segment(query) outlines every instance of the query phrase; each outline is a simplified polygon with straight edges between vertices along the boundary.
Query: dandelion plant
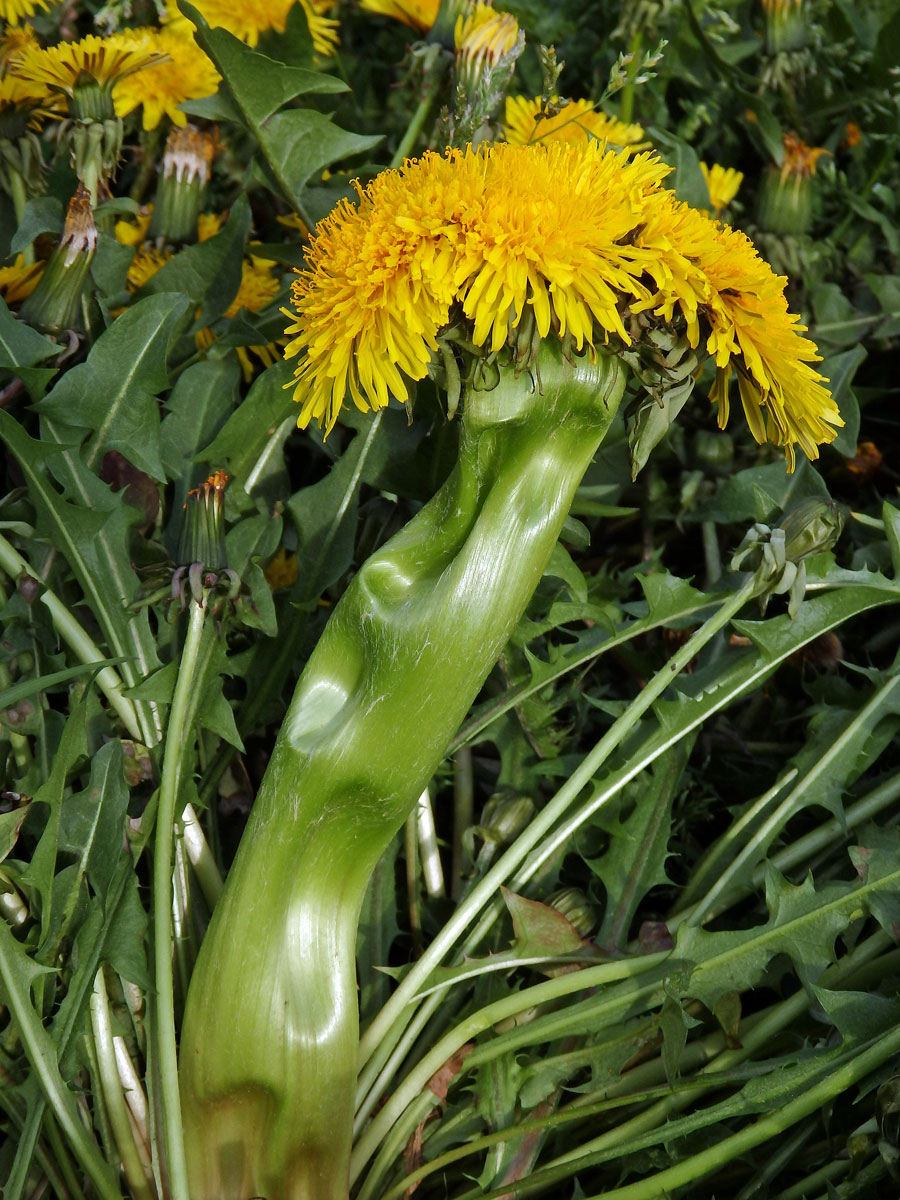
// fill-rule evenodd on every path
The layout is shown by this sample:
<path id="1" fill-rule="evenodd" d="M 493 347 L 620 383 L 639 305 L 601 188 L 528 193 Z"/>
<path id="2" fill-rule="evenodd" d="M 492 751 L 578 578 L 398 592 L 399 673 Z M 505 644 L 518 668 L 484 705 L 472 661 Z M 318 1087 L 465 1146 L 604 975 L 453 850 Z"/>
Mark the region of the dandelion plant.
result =
<path id="1" fill-rule="evenodd" d="M 669 364 L 700 349 L 716 362 L 712 394 L 723 426 L 729 418 L 729 378 L 734 375 L 753 436 L 781 444 L 792 466 L 797 444 L 811 457 L 835 434 L 841 418 L 814 366 L 816 352 L 786 308 L 783 286 L 743 236 L 678 202 L 661 186 L 668 169 L 652 154 L 616 154 L 597 145 L 557 143 L 430 155 L 381 176 L 323 223 L 294 287 L 288 358 L 304 352 L 295 375 L 301 422 L 333 428 L 347 396 L 363 411 L 410 400 L 410 384 L 438 365 L 461 421 L 459 458 L 445 485 L 409 524 L 363 565 L 338 605 L 302 674 L 240 849 L 193 974 L 180 1049 L 192 1196 L 202 1200 L 260 1194 L 272 1200 L 336 1199 L 347 1195 L 358 1032 L 354 959 L 358 914 L 373 869 L 422 792 L 542 576 L 576 490 L 620 403 L 629 363 L 664 382 Z M 668 363 L 657 359 L 654 337 L 674 329 L 679 341 Z"/>
<path id="2" fill-rule="evenodd" d="M 150 4 L 0 0 L 0 665 L 0 1190 L 5 1200 L 502 1200 L 529 1197 L 833 1200 L 892 1193 L 900 1176 L 900 835 L 900 532 L 890 366 L 898 329 L 896 4 L 737 0 L 729 5 L 431 0 L 172 0 Z"/>

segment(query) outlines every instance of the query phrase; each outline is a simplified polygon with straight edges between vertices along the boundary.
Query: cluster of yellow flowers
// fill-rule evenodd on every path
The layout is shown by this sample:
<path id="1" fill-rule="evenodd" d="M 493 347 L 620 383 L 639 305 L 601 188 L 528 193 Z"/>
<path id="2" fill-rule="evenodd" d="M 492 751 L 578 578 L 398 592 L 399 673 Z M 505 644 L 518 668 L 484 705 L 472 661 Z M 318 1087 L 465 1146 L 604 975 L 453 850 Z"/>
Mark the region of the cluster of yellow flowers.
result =
<path id="1" fill-rule="evenodd" d="M 89 35 L 81 40 L 43 47 L 23 20 L 34 16 L 37 7 L 48 8 L 50 0 L 0 0 L 0 19 L 6 25 L 4 67 L 0 74 L 0 105 L 11 100 L 48 103 L 50 115 L 66 115 L 55 103 L 59 97 L 72 96 L 77 83 L 87 78 L 111 93 L 117 116 L 123 117 L 142 106 L 142 127 L 154 130 L 165 116 L 176 125 L 184 125 L 187 119 L 179 104 L 215 94 L 221 79 L 212 62 L 194 41 L 194 26 L 182 16 L 174 0 L 169 0 L 166 22 L 159 28 L 137 27 L 104 37 Z M 316 54 L 325 57 L 335 52 L 338 22 L 326 15 L 335 5 L 331 0 L 199 0 L 194 5 L 211 26 L 220 26 L 253 47 L 266 30 L 284 31 L 289 11 L 299 2 L 307 18 Z"/>
<path id="2" fill-rule="evenodd" d="M 331 429 L 348 394 L 361 410 L 409 400 L 409 382 L 422 379 L 430 369 L 442 330 L 461 318 L 470 325 L 471 342 L 488 354 L 500 350 L 530 311 L 540 336 L 569 336 L 579 352 L 630 348 L 643 320 L 675 324 L 689 346 L 714 358 L 716 373 L 711 392 L 723 426 L 729 415 L 729 381 L 736 375 L 742 407 L 755 438 L 782 445 L 791 464 L 798 444 L 809 457 L 834 436 L 841 418 L 813 364 L 819 357 L 784 298 L 784 286 L 744 236 L 675 200 L 662 183 L 669 169 L 649 152 L 642 127 L 611 119 L 590 102 L 510 96 L 502 127 L 508 143 L 426 156 L 359 189 L 359 205 L 344 201 L 322 222 L 294 286 L 287 357 L 300 356 L 295 387 L 303 426 L 314 419 Z M 64 115 L 86 79 L 93 82 L 121 118 L 141 107 L 144 129 L 187 123 L 179 104 L 215 93 L 221 79 L 173 0 L 160 29 L 142 28 L 43 47 L 23 21 L 52 0 L 0 0 L 0 15 L 8 26 L 0 48 L 0 107 L 21 107 L 36 121 Z M 318 54 L 331 53 L 338 39 L 333 0 L 195 0 L 205 20 L 254 46 L 266 30 L 284 31 L 292 7 L 302 4 Z M 481 62 L 516 53 L 522 39 L 515 18 L 484 3 L 462 0 L 454 7 L 456 53 L 477 72 Z M 399 19 L 420 32 L 428 30 L 439 16 L 439 0 L 358 0 L 361 7 Z M 248 258 L 236 307 L 260 308 L 279 287 L 271 268 Z M 703 164 L 713 210 L 718 217 L 738 189 L 740 174 Z M 146 245 L 132 263 L 131 286 L 165 262 L 165 251 Z"/>
<path id="3" fill-rule="evenodd" d="M 344 201 L 319 226 L 309 253 L 309 265 L 295 280 L 287 357 L 303 354 L 296 371 L 295 396 L 302 405 L 300 424 L 315 420 L 332 427 L 348 393 L 361 410 L 409 399 L 408 381 L 426 376 L 441 332 L 458 316 L 469 322 L 473 344 L 497 352 L 530 309 L 541 337 L 570 335 L 578 349 L 631 346 L 633 319 L 642 312 L 667 323 L 679 319 L 692 349 L 702 345 L 717 367 L 711 395 L 723 426 L 729 415 L 729 379 L 737 375 L 741 403 L 754 437 L 781 445 L 793 465 L 795 445 L 814 458 L 818 443 L 832 440 L 842 419 L 813 364 L 819 357 L 784 299 L 785 280 L 775 275 L 745 236 L 678 201 L 661 184 L 669 169 L 651 153 L 611 152 L 595 139 L 580 144 L 561 141 L 432 154 L 382 174 L 360 192 L 358 206 Z"/>

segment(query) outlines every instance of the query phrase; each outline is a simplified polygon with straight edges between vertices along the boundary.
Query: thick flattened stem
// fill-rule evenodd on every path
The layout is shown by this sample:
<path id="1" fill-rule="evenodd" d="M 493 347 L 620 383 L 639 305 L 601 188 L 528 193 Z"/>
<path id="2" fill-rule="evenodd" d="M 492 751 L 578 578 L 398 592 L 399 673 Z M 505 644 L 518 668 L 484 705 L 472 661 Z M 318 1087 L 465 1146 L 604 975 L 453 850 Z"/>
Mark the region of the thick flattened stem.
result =
<path id="1" fill-rule="evenodd" d="M 365 563 L 338 604 L 298 684 L 236 859 L 201 950 L 187 1001 L 180 1060 L 192 1200 L 346 1200 L 358 1034 L 355 947 L 359 907 L 373 868 L 430 778 L 541 578 L 577 487 L 612 419 L 624 388 L 622 369 L 614 356 L 565 361 L 558 346 L 545 342 L 534 374 L 505 372 L 494 391 L 467 396 L 458 464 L 438 494 L 406 527 Z"/>

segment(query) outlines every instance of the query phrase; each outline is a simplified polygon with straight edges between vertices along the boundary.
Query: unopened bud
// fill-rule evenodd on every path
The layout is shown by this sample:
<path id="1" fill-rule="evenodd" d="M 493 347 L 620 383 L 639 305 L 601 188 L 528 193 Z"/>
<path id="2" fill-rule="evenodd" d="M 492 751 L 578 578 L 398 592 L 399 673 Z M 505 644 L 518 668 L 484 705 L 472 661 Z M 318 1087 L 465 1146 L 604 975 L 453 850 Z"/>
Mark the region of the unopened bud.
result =
<path id="1" fill-rule="evenodd" d="M 780 166 L 770 166 L 764 175 L 757 202 L 757 220 L 762 229 L 778 234 L 802 234 L 808 232 L 813 219 L 814 177 L 818 160 L 829 152 L 823 148 L 807 146 L 793 131 L 783 135 L 783 158 Z"/>
<path id="2" fill-rule="evenodd" d="M 815 553 L 830 549 L 837 541 L 844 526 L 844 514 L 840 506 L 830 499 L 808 498 L 795 505 L 785 516 L 780 526 L 784 534 L 785 557 L 787 561 L 798 562 Z"/>
<path id="3" fill-rule="evenodd" d="M 479 831 L 484 839 L 497 845 L 505 845 L 512 842 L 531 820 L 535 812 L 535 804 L 528 795 L 514 793 L 502 793 L 491 797 L 484 806 Z"/>
<path id="4" fill-rule="evenodd" d="M 57 334 L 69 328 L 82 333 L 88 329 L 87 311 L 92 299 L 92 288 L 89 271 L 97 247 L 97 232 L 93 216 L 90 192 L 80 183 L 70 202 L 61 240 L 51 256 L 34 290 L 23 303 L 20 312 L 21 319 L 45 333 Z"/>
<path id="5" fill-rule="evenodd" d="M 201 570 L 218 571 L 227 567 L 224 521 L 224 492 L 229 477 L 225 471 L 217 470 L 198 487 L 190 490 L 184 506 L 185 516 L 179 547 L 178 561 L 185 566 L 199 564 Z"/>
<path id="6" fill-rule="evenodd" d="M 173 128 L 168 137 L 149 230 L 150 238 L 161 237 L 172 243 L 196 242 L 198 235 L 198 219 L 210 174 L 210 169 L 215 150 L 215 139 L 212 134 L 203 132 L 189 124 Z"/>
<path id="7" fill-rule="evenodd" d="M 554 908 L 566 918 L 582 938 L 586 937 L 595 929 L 598 919 L 598 911 L 595 905 L 590 902 L 583 890 L 573 887 L 568 887 L 554 892 L 546 901 L 547 905 Z"/>

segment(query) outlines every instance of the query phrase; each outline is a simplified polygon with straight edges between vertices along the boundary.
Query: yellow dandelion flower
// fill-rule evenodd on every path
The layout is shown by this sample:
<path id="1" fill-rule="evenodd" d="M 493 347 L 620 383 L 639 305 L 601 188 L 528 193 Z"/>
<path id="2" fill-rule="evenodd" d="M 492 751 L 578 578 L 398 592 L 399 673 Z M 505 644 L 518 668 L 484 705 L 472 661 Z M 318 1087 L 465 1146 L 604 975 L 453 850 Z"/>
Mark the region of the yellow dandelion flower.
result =
<path id="1" fill-rule="evenodd" d="M 270 31 L 283 32 L 290 12 L 298 0 L 196 0 L 195 6 L 210 26 L 223 28 L 248 45 L 255 47 L 263 33 Z M 325 55 L 331 53 L 337 40 L 337 22 L 326 19 L 324 15 L 334 7 L 332 0 L 299 0 L 307 16 L 316 52 Z M 168 11 L 173 21 L 179 21 L 182 16 L 175 0 L 168 0 Z"/>
<path id="2" fill-rule="evenodd" d="M 201 213 L 198 218 L 198 242 L 204 242 L 217 234 L 221 229 L 226 219 L 226 213 Z"/>
<path id="3" fill-rule="evenodd" d="M 14 75 L 0 73 L 0 114 L 4 113 L 9 114 L 18 113 L 32 130 L 39 128 L 42 118 L 63 116 L 58 104 L 62 98 L 48 93 L 44 87 L 31 81 L 18 78 Z"/>
<path id="4" fill-rule="evenodd" d="M 6 70 L 8 66 L 22 51 L 25 47 L 31 44 L 39 45 L 32 26 L 25 25 L 17 27 L 7 27 L 0 38 L 0 73 Z"/>
<path id="5" fill-rule="evenodd" d="M 334 6 L 329 0 L 299 0 L 306 15 L 315 54 L 324 59 L 333 55 L 338 45 L 340 22 L 328 15 Z"/>
<path id="6" fill-rule="evenodd" d="M 495 10 L 490 4 L 476 3 L 469 11 L 460 13 L 455 24 L 454 37 L 458 69 L 471 74 L 478 74 L 487 66 L 491 66 L 516 49 L 521 37 L 518 22 L 512 14 Z"/>
<path id="7" fill-rule="evenodd" d="M 20 303 L 32 293 L 40 278 L 45 266 L 44 262 L 26 264 L 24 254 L 19 253 L 11 266 L 0 267 L 0 293 L 7 305 L 11 307 Z"/>
<path id="8" fill-rule="evenodd" d="M 286 348 L 286 358 L 307 351 L 298 368 L 296 398 L 302 402 L 301 423 L 306 426 L 312 417 L 332 428 L 348 389 L 360 410 L 385 407 L 390 395 L 404 402 L 410 398 L 404 378 L 423 379 L 436 344 L 436 333 L 447 321 L 457 285 L 454 276 L 457 254 L 464 246 L 464 220 L 480 201 L 481 183 L 470 167 L 472 159 L 453 152 L 447 159 L 430 153 L 401 171 L 384 171 L 364 190 L 358 186 L 359 208 L 344 199 L 319 226 L 309 251 L 310 269 L 300 274 L 293 287 L 293 301 L 300 318 L 285 331 L 296 335 Z"/>
<path id="9" fill-rule="evenodd" d="M 688 342 L 714 357 L 717 373 L 711 397 L 718 405 L 720 425 L 728 420 L 728 380 L 736 373 L 742 405 L 754 436 L 783 446 L 792 465 L 795 445 L 814 458 L 819 443 L 832 440 L 842 418 L 812 364 L 819 356 L 784 298 L 785 280 L 776 277 L 745 236 L 676 200 L 661 184 L 669 169 L 651 154 L 607 153 L 597 142 L 499 146 L 431 154 L 384 173 L 359 193 L 359 205 L 344 202 L 318 226 L 305 270 L 295 279 L 286 358 L 304 354 L 295 372 L 295 397 L 302 405 L 299 423 L 333 425 L 348 392 L 360 410 L 384 408 L 391 396 L 406 402 L 409 381 L 426 376 L 441 331 L 461 315 L 468 321 L 467 337 L 476 345 L 497 352 L 529 312 L 541 337 L 569 335 L 579 349 L 605 343 L 613 350 L 630 346 L 636 314 L 650 311 L 661 321 L 683 321 Z"/>
<path id="10" fill-rule="evenodd" d="M 233 318 L 242 308 L 252 312 L 259 311 L 274 299 L 280 288 L 280 280 L 275 268 L 270 262 L 252 257 L 243 261 L 241 282 L 236 297 L 223 315 L 227 318 Z"/>
<path id="11" fill-rule="evenodd" d="M 129 291 L 135 292 L 141 289 L 173 256 L 173 252 L 168 250 L 161 250 L 154 247 L 145 247 L 136 253 L 127 271 L 126 280 Z"/>
<path id="12" fill-rule="evenodd" d="M 177 107 L 184 101 L 206 97 L 216 93 L 221 78 L 211 61 L 195 42 L 187 22 L 178 22 L 175 26 L 167 25 L 160 30 L 148 29 L 134 30 L 135 35 L 142 37 L 148 47 L 154 47 L 162 57 L 157 63 L 120 81 L 115 92 L 116 115 L 123 117 L 143 105 L 142 124 L 145 130 L 156 128 L 165 115 L 178 127 L 186 124 L 188 116 Z"/>
<path id="13" fill-rule="evenodd" d="M 715 162 L 711 166 L 701 161 L 701 169 L 706 183 L 714 213 L 718 217 L 725 208 L 731 203 L 738 191 L 744 174 L 733 168 L 725 168 Z"/>
<path id="14" fill-rule="evenodd" d="M 624 123 L 597 110 L 591 101 L 583 99 L 567 102 L 556 115 L 541 116 L 541 97 L 530 99 L 524 96 L 509 96 L 506 101 L 504 124 L 504 136 L 509 143 L 519 145 L 551 140 L 563 140 L 577 143 L 592 139 L 618 147 L 645 148 L 650 144 L 644 140 L 644 131 L 639 124 Z M 556 105 L 559 98 L 554 96 L 551 102 Z"/>
<path id="15" fill-rule="evenodd" d="M 10 73 L 22 79 L 43 85 L 50 90 L 72 96 L 76 87 L 90 79 L 105 90 L 112 90 L 117 83 L 132 74 L 161 61 L 162 56 L 158 50 L 143 39 L 124 33 L 102 38 L 90 34 L 77 42 L 62 43 L 44 49 L 31 40 L 16 53 L 9 66 Z"/>
<path id="16" fill-rule="evenodd" d="M 272 301 L 280 289 L 280 279 L 273 264 L 252 257 L 243 261 L 241 282 L 237 294 L 223 316 L 231 319 L 242 309 L 255 313 Z M 236 346 L 237 354 L 245 381 L 250 381 L 254 372 L 254 365 L 248 354 L 253 353 L 266 368 L 278 360 L 278 346 L 275 342 L 260 345 Z M 198 332 L 195 338 L 198 349 L 207 351 L 217 338 L 211 329 L 206 328 Z"/>
<path id="17" fill-rule="evenodd" d="M 792 470 L 797 444 L 810 459 L 818 456 L 817 444 L 831 441 L 843 422 L 821 374 L 809 365 L 821 359 L 813 342 L 801 336 L 805 329 L 797 315 L 789 313 L 784 291 L 787 280 L 776 275 L 744 234 L 719 224 L 703 213 L 675 200 L 670 192 L 655 198 L 653 218 L 642 228 L 634 244 L 652 255 L 647 269 L 660 287 L 655 296 L 634 306 L 635 310 L 648 308 L 668 320 L 677 304 L 686 319 L 690 344 L 696 348 L 701 335 L 701 320 L 707 331 L 705 350 L 714 360 L 718 372 L 709 397 L 717 404 L 719 426 L 724 428 L 729 418 L 729 381 L 736 374 L 742 407 L 753 436 L 760 444 L 767 440 L 783 447 Z"/>
<path id="18" fill-rule="evenodd" d="M 0 0 L 0 22 L 8 26 L 17 26 L 25 19 L 30 19 L 38 9 L 48 11 L 53 0 Z"/>
<path id="19" fill-rule="evenodd" d="M 440 5 L 440 0 L 360 0 L 359 7 L 372 12 L 390 17 L 420 32 L 426 32 L 434 25 Z"/>
<path id="20" fill-rule="evenodd" d="M 153 212 L 153 205 L 148 205 L 143 209 L 132 219 L 127 220 L 123 219 L 116 221 L 114 228 L 114 236 L 120 244 L 139 247 L 146 239 Z"/>
<path id="21" fill-rule="evenodd" d="M 273 591 L 283 588 L 291 587 L 299 577 L 299 567 L 296 553 L 287 551 L 282 545 L 264 569 L 265 578 Z"/>

